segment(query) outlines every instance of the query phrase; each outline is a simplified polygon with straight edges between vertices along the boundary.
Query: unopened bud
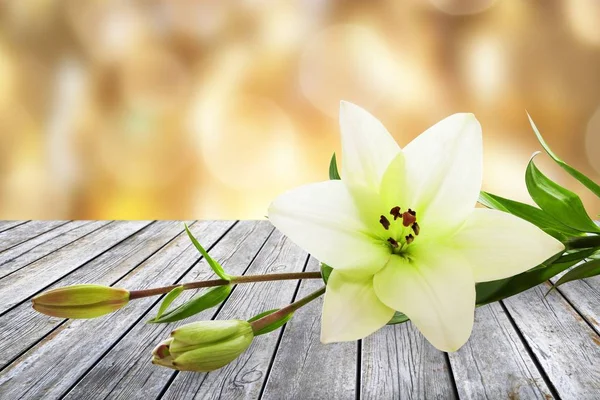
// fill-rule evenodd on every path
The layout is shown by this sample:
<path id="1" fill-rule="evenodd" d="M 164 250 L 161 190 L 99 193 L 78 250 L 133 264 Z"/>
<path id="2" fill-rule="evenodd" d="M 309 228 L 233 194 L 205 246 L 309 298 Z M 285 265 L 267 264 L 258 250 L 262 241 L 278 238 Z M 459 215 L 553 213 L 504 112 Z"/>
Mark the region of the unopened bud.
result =
<path id="1" fill-rule="evenodd" d="M 235 359 L 248 348 L 254 337 L 252 328 L 247 321 L 237 320 L 228 320 L 224 321 L 201 321 L 181 326 L 171 333 L 171 337 L 159 344 L 153 351 L 152 363 L 181 371 L 207 372 L 223 367 Z"/>
<path id="2" fill-rule="evenodd" d="M 82 284 L 54 289 L 43 293 L 37 296 L 32 299 L 33 307 L 38 312 L 51 316 L 63 318 L 81 319 L 94 318 L 113 312 L 121 308 L 129 302 L 129 292 L 124 289 L 92 284 Z"/>

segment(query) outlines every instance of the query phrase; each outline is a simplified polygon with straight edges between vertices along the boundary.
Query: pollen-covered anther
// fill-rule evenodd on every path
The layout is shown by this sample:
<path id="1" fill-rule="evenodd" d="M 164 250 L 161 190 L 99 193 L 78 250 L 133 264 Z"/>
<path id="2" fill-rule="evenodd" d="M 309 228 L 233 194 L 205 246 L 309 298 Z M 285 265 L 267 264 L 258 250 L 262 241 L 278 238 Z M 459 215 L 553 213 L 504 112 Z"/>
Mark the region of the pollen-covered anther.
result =
<path id="1" fill-rule="evenodd" d="M 384 227 L 385 230 L 388 230 L 390 225 L 390 223 L 388 219 L 383 215 L 381 215 L 379 220 L 380 224 Z"/>
<path id="2" fill-rule="evenodd" d="M 412 229 L 415 234 L 415 235 L 419 235 L 420 231 L 420 227 L 417 222 L 416 222 L 412 224 Z"/>
<path id="3" fill-rule="evenodd" d="M 390 238 L 387 239 L 387 240 L 394 248 L 398 248 L 399 247 L 399 243 L 394 239 L 390 237 Z"/>
<path id="4" fill-rule="evenodd" d="M 395 220 L 401 217 L 401 209 L 399 206 L 395 206 L 390 210 L 390 214 L 394 217 L 394 221 Z"/>
<path id="5" fill-rule="evenodd" d="M 408 234 L 410 235 L 405 236 L 406 244 L 409 244 L 413 242 L 415 238 L 414 237 L 412 234 Z"/>
<path id="6" fill-rule="evenodd" d="M 416 222 L 416 212 L 415 212 L 410 209 L 409 210 L 405 212 L 402 214 L 403 222 L 403 226 L 407 227 L 410 226 Z"/>

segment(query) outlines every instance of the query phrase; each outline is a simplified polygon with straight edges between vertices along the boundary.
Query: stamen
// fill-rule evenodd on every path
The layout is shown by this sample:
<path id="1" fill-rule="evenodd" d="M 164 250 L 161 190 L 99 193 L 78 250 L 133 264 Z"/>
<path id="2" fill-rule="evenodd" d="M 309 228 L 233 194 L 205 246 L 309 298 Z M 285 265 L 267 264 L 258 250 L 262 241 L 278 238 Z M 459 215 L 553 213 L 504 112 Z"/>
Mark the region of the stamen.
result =
<path id="1" fill-rule="evenodd" d="M 398 242 L 394 239 L 390 237 L 390 238 L 387 239 L 387 240 L 394 248 L 398 248 L 399 246 Z"/>
<path id="2" fill-rule="evenodd" d="M 385 230 L 388 230 L 390 225 L 390 223 L 388 219 L 383 215 L 381 215 L 379 220 L 380 224 L 384 227 Z"/>
<path id="3" fill-rule="evenodd" d="M 414 236 L 412 234 L 408 234 L 410 235 L 405 236 L 406 242 L 408 244 L 412 243 L 414 240 Z"/>
<path id="4" fill-rule="evenodd" d="M 403 225 L 406 227 L 410 226 L 414 223 L 416 222 L 416 213 L 413 211 L 409 209 L 409 211 L 403 213 L 402 215 L 403 221 Z"/>
<path id="5" fill-rule="evenodd" d="M 416 222 L 412 224 L 412 229 L 415 234 L 415 235 L 419 235 L 420 231 L 420 227 L 417 222 Z"/>
<path id="6" fill-rule="evenodd" d="M 402 209 L 398 206 L 394 206 L 390 211 L 390 213 L 393 217 L 394 215 L 394 220 L 395 220 L 401 216 L 400 210 Z"/>

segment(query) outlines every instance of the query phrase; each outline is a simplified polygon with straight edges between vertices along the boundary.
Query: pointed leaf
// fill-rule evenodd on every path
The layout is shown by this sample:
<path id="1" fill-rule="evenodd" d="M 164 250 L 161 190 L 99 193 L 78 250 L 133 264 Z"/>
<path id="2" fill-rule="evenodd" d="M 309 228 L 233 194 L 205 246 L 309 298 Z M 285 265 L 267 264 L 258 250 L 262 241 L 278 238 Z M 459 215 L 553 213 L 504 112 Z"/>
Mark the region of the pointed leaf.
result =
<path id="1" fill-rule="evenodd" d="M 545 232 L 559 240 L 565 241 L 568 236 L 580 236 L 584 233 L 571 228 L 557 220 L 542 210 L 531 205 L 508 199 L 489 193 L 482 191 L 478 201 L 486 207 L 509 213 L 527 221 L 537 226 Z"/>
<path id="2" fill-rule="evenodd" d="M 387 324 L 387 325 L 391 325 L 403 323 L 409 321 L 409 319 L 406 315 L 402 313 L 397 311 L 392 318 Z"/>
<path id="3" fill-rule="evenodd" d="M 281 318 L 253 333 L 257 336 L 265 334 L 275 330 L 279 328 L 289 321 L 293 316 L 294 312 L 290 312 Z M 272 309 L 259 314 L 249 319 L 248 322 L 252 322 L 280 310 L 281 309 Z"/>
<path id="4" fill-rule="evenodd" d="M 600 232 L 600 228 L 595 224 L 587 214 L 581 200 L 577 195 L 554 182 L 541 173 L 541 171 L 534 165 L 533 156 L 528 165 L 525 178 L 528 191 L 532 198 L 539 207 L 547 213 L 564 224 L 583 232 Z"/>
<path id="5" fill-rule="evenodd" d="M 340 180 L 341 178 L 338 171 L 336 157 L 335 153 L 334 152 L 330 161 L 329 170 L 329 179 L 332 180 Z"/>
<path id="6" fill-rule="evenodd" d="M 217 305 L 226 300 L 232 289 L 232 285 L 225 285 L 210 289 L 192 298 L 192 299 L 169 312 L 165 313 L 161 317 L 150 320 L 149 323 L 163 323 L 172 322 L 187 318 Z"/>
<path id="7" fill-rule="evenodd" d="M 497 301 L 514 295 L 520 293 L 546 281 L 563 271 L 578 263 L 589 255 L 593 253 L 594 249 L 585 249 L 562 256 L 555 262 L 551 264 L 547 262 L 545 263 L 546 267 L 542 268 L 537 267 L 525 272 L 512 277 L 500 280 L 480 283 L 476 284 L 476 291 L 477 295 L 476 300 L 476 305 L 482 305 Z"/>
<path id="8" fill-rule="evenodd" d="M 279 310 L 280 309 L 271 309 L 258 314 L 251 318 L 246 321 L 248 322 L 252 322 L 257 320 L 263 317 L 271 314 Z"/>
<path id="9" fill-rule="evenodd" d="M 159 319 L 164 313 L 168 308 L 173 301 L 183 292 L 184 288 L 183 286 L 177 286 L 177 287 L 173 289 L 165 296 L 161 305 L 154 319 Z"/>
<path id="10" fill-rule="evenodd" d="M 600 275 L 600 260 L 596 259 L 575 267 L 569 271 L 564 275 L 555 283 L 554 288 L 571 281 L 595 276 Z"/>
<path id="11" fill-rule="evenodd" d="M 215 261 L 201 245 L 193 235 L 185 223 L 185 229 L 190 239 L 196 248 L 201 254 L 215 273 L 218 276 L 222 279 L 229 281 L 231 280 L 231 276 L 227 274 L 219 263 Z"/>
<path id="12" fill-rule="evenodd" d="M 333 268 L 323 263 L 321 263 L 321 272 L 322 278 L 325 284 L 327 284 L 329 277 L 333 270 Z"/>
<path id="13" fill-rule="evenodd" d="M 531 125 L 536 135 L 538 140 L 548 155 L 562 168 L 581 183 L 585 186 L 597 196 L 600 197 L 600 186 L 585 175 L 576 169 L 572 167 L 566 163 L 555 154 L 549 147 L 543 138 L 541 134 L 529 114 L 527 114 Z"/>

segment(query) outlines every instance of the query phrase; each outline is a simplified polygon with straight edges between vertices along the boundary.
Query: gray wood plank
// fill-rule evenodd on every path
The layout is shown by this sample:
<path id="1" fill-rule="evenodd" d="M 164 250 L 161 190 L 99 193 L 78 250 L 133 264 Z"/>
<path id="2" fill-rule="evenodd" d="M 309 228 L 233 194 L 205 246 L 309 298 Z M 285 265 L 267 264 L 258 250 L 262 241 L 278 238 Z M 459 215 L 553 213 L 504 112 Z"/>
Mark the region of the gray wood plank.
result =
<path id="1" fill-rule="evenodd" d="M 134 301 L 126 307 L 109 316 L 88 320 L 69 320 L 56 331 L 22 356 L 0 374 L 0 398 L 35 398 L 54 399 L 62 395 L 92 366 L 112 347 L 117 340 L 132 327 L 156 300 L 152 297 Z M 197 251 L 191 246 L 186 234 L 182 233 L 147 260 L 132 274 L 123 279 L 119 286 L 139 289 L 170 284 L 178 280 L 199 258 Z M 231 227 L 232 221 L 218 221 L 216 222 L 199 222 L 196 229 L 205 244 L 210 247 Z"/>
<path id="2" fill-rule="evenodd" d="M 0 232 L 3 232 L 26 223 L 30 221 L 22 220 L 3 220 L 1 221 L 0 222 Z"/>
<path id="3" fill-rule="evenodd" d="M 178 326 L 197 320 L 212 319 L 219 308 L 207 310 L 189 319 L 169 324 L 145 324 L 144 321 L 155 315 L 160 304 L 158 301 L 151 311 L 109 351 L 65 397 L 69 399 L 91 398 L 131 399 L 138 398 L 156 398 L 167 385 L 173 374 L 172 370 L 155 366 L 149 362 L 153 348 L 168 336 L 170 332 Z M 229 274 L 242 275 L 256 255 L 273 229 L 268 222 L 241 221 L 210 252 L 211 256 L 220 262 Z M 217 278 L 205 261 L 201 260 L 199 264 L 195 266 L 183 277 L 182 282 Z M 179 304 L 195 295 L 198 291 L 186 291 L 177 302 Z"/>
<path id="4" fill-rule="evenodd" d="M 461 399 L 547 399 L 553 397 L 542 376 L 499 302 L 477 308 L 475 316 L 475 325 L 469 341 L 457 352 L 449 354 L 453 374 L 459 395 Z"/>
<path id="5" fill-rule="evenodd" d="M 560 293 L 555 291 L 544 297 L 551 284 L 546 283 L 503 301 L 511 316 L 556 390 L 560 397 L 566 399 L 600 399 L 600 337 L 581 317 L 569 304 Z"/>
<path id="6" fill-rule="evenodd" d="M 318 400 L 323 399 L 356 399 L 357 351 L 357 342 L 349 342 L 324 345 L 320 343 L 322 296 L 296 312 L 293 318 L 285 327 L 282 339 L 263 393 L 261 398 L 266 400 L 295 399 L 299 400 L 310 399 Z M 297 298 L 303 297 L 323 286 L 323 282 L 319 279 L 302 281 Z M 307 266 L 307 271 L 319 271 L 319 262 L 311 257 Z"/>
<path id="7" fill-rule="evenodd" d="M 0 279 L 5 277 L 26 266 L 58 250 L 109 223 L 108 221 L 76 221 L 64 225 L 0 253 Z"/>
<path id="8" fill-rule="evenodd" d="M 4 312 L 51 284 L 112 247 L 149 224 L 149 221 L 115 221 L 90 234 L 85 236 L 57 251 L 18 270 L 0 281 L 0 313 Z"/>
<path id="9" fill-rule="evenodd" d="M 455 399 L 455 395 L 452 376 L 448 362 L 444 353 L 434 348 L 411 323 L 407 323 L 391 326 L 386 326 L 374 334 L 362 340 L 362 360 L 361 399 L 389 399 L 393 398 L 412 399 Z"/>
<path id="10" fill-rule="evenodd" d="M 221 369 L 205 374 L 190 372 L 177 373 L 175 378 L 164 394 L 164 399 L 257 399 L 259 395 L 278 342 L 280 330 L 256 338 L 246 352 L 231 363 Z M 296 281 L 278 281 L 243 285 L 239 284 L 217 316 L 217 319 L 247 319 L 263 311 L 284 306 L 291 301 L 298 284 Z M 249 269 L 247 274 L 261 274 L 277 272 L 302 272 L 308 255 L 276 230 L 270 238 Z"/>
<path id="11" fill-rule="evenodd" d="M 42 234 L 69 222 L 67 221 L 32 221 L 26 224 L 20 225 L 10 230 L 6 231 L 0 233 L 0 252 L 4 251 L 8 249 Z"/>
<path id="12" fill-rule="evenodd" d="M 600 276 L 569 282 L 556 288 L 572 305 L 596 332 L 600 335 Z M 560 277 L 551 279 L 552 282 L 556 282 Z"/>
<path id="13" fill-rule="evenodd" d="M 159 222 L 154 223 L 86 264 L 48 288 L 49 289 L 76 284 L 89 283 L 112 285 L 128 274 L 135 273 L 134 269 L 142 262 L 183 231 L 183 223 L 178 221 L 168 222 Z M 46 316 L 35 311 L 28 301 L 16 307 L 0 317 L 0 369 L 4 367 L 15 358 L 62 324 L 65 320 Z"/>

